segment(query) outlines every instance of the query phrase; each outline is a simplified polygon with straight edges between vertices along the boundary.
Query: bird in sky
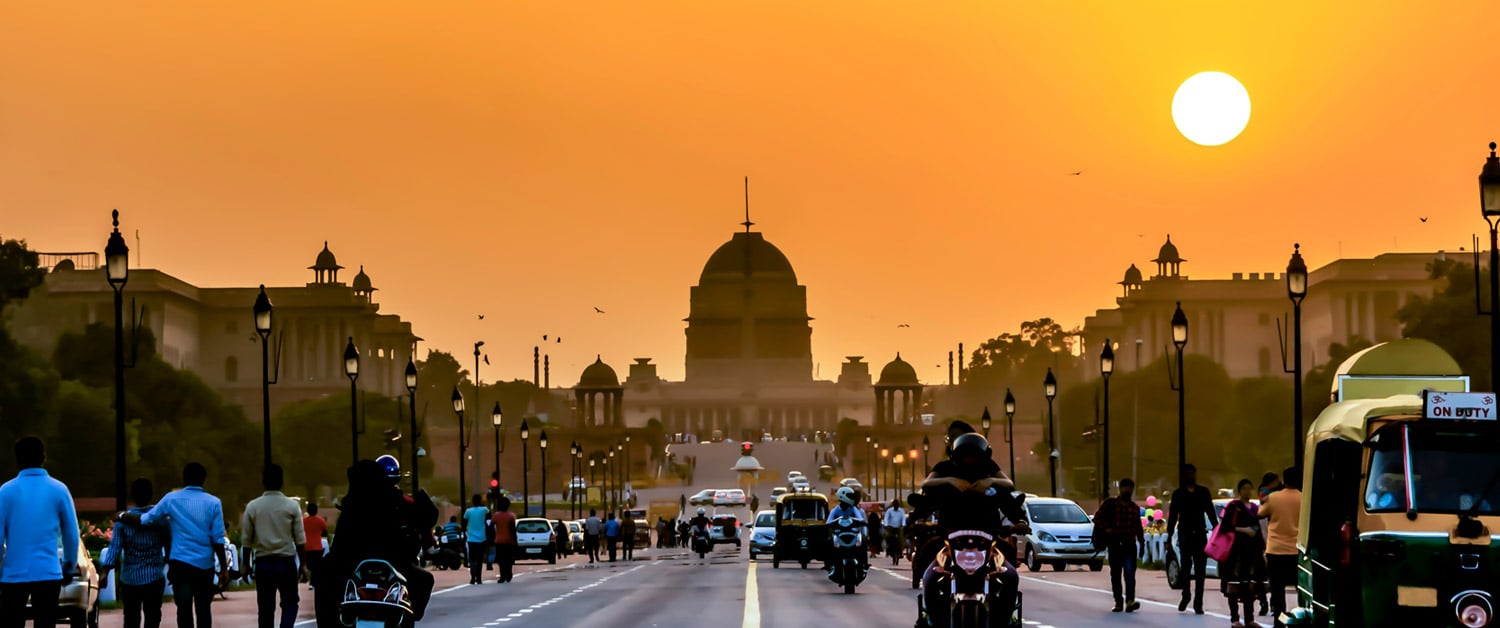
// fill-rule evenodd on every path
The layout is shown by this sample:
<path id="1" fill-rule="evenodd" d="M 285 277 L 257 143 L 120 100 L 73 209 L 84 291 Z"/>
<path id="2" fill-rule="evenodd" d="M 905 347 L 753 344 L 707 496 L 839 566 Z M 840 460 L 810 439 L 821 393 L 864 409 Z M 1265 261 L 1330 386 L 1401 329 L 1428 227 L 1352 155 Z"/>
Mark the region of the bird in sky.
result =
<path id="1" fill-rule="evenodd" d="M 898 324 L 898 328 L 910 328 L 910 325 L 905 323 L 900 323 L 902 324 Z"/>
<path id="2" fill-rule="evenodd" d="M 479 314 L 478 316 L 478 320 L 483 320 L 485 319 L 485 315 L 483 314 Z"/>
<path id="3" fill-rule="evenodd" d="M 556 340 L 557 343 L 561 343 L 562 342 L 562 338 L 561 337 L 557 337 Z"/>
<path id="4" fill-rule="evenodd" d="M 549 340 L 548 339 L 548 335 L 546 334 L 545 333 L 542 337 L 543 341 Z"/>
<path id="5" fill-rule="evenodd" d="M 1425 223 L 1429 220 L 1428 219 L 1427 217 L 1419 217 L 1420 222 Z"/>
<path id="6" fill-rule="evenodd" d="M 597 314 L 603 314 L 606 312 L 605 311 L 596 306 L 593 308 Z"/>
<path id="7" fill-rule="evenodd" d="M 1072 172 L 1070 176 L 1079 176 L 1081 175 L 1083 171 L 1079 170 L 1081 171 L 1078 171 Z"/>
<path id="8" fill-rule="evenodd" d="M 485 365 L 489 365 L 491 363 L 489 362 L 487 354 L 483 356 L 483 362 Z"/>

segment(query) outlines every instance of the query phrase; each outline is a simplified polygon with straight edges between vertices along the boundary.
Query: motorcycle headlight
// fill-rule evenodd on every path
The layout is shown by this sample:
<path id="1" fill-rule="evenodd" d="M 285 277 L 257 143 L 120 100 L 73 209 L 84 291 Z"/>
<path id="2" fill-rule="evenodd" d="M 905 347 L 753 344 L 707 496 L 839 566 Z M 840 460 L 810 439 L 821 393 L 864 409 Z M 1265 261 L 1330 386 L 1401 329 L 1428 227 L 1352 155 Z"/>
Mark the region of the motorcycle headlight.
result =
<path id="1" fill-rule="evenodd" d="M 1041 542 L 1052 543 L 1058 542 L 1057 541 L 1056 537 L 1050 533 L 1045 531 L 1039 532 L 1038 538 Z"/>
<path id="2" fill-rule="evenodd" d="M 972 574 L 984 566 L 987 558 L 986 553 L 980 550 L 974 549 L 968 549 L 955 552 L 954 557 L 954 562 L 967 573 Z"/>

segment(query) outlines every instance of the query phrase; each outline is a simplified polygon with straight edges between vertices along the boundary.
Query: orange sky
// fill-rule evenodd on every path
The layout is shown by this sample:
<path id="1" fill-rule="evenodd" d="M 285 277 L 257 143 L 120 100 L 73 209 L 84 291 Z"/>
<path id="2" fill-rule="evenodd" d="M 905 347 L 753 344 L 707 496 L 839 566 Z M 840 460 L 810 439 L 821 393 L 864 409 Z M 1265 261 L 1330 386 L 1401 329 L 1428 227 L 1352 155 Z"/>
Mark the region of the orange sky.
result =
<path id="1" fill-rule="evenodd" d="M 1493 36 L 1500 5 L 1493 2 L 835 2 L 831 1 L 419 2 L 64 3 L 0 0 L 0 233 L 45 250 L 103 250 L 110 207 L 122 210 L 126 232 L 140 229 L 145 263 L 201 285 L 300 284 L 325 238 L 346 266 L 366 265 L 384 309 L 414 320 L 428 347 L 462 351 L 484 338 L 493 363 L 484 379 L 529 377 L 531 346 L 545 333 L 566 338 L 553 348 L 555 381 L 570 384 L 596 352 L 622 370 L 632 357 L 653 356 L 666 377 L 681 377 L 688 290 L 709 255 L 741 222 L 741 176 L 751 176 L 752 218 L 792 261 L 808 289 L 820 375 L 833 378 L 842 355 L 863 354 L 879 365 L 899 349 L 930 382 L 946 378 L 946 352 L 1050 314 L 1071 326 L 1112 301 L 1125 266 L 1149 260 L 1169 230 L 1196 277 L 1282 270 L 1295 240 L 1312 264 L 1393 250 L 1458 249 L 1480 228 L 1475 180 L 1489 139 L 1500 137 L 1500 53 Z M 1239 139 L 1215 149 L 1191 145 L 1171 125 L 1170 99 L 1181 80 L 1206 69 L 1232 73 L 1254 100 L 1250 125 Z"/>

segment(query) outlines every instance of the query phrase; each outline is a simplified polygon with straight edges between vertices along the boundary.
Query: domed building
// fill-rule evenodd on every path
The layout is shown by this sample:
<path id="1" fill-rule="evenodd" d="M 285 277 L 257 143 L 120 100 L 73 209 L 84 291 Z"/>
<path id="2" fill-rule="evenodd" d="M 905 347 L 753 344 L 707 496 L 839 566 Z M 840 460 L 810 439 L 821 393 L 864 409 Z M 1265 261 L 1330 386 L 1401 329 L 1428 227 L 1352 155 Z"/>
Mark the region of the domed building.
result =
<path id="1" fill-rule="evenodd" d="M 761 383 L 810 381 L 812 377 L 811 327 L 807 309 L 806 288 L 798 284 L 792 265 L 782 252 L 757 232 L 738 232 L 711 255 L 690 295 L 690 314 L 687 320 L 686 382 L 721 383 L 748 380 Z"/>

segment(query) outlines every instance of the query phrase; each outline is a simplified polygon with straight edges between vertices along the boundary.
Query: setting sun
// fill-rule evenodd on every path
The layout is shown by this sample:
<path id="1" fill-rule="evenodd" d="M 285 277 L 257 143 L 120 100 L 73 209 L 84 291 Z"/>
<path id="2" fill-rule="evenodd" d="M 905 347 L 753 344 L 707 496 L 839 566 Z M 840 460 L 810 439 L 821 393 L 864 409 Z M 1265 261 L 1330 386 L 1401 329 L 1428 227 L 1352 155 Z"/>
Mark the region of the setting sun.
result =
<path id="1" fill-rule="evenodd" d="M 1221 72 L 1201 72 L 1189 78 L 1178 88 L 1172 103 L 1172 113 L 1175 124 L 1183 136 L 1197 144 L 1205 146 L 1218 146 L 1233 140 L 1245 129 L 1250 116 L 1250 100 L 1248 92 L 1236 78 Z"/>

